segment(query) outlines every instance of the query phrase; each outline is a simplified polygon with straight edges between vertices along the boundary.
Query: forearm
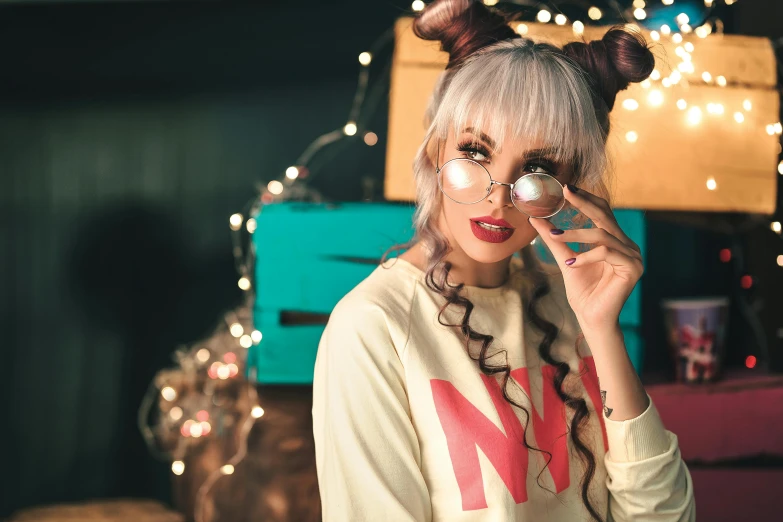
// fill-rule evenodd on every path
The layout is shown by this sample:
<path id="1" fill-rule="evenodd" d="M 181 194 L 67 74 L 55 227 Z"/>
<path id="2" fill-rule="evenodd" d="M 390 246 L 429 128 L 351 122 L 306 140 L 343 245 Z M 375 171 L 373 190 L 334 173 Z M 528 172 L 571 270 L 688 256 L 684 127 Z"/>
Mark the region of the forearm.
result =
<path id="1" fill-rule="evenodd" d="M 636 418 L 646 410 L 649 404 L 647 395 L 627 353 L 620 325 L 611 328 L 592 330 L 583 330 L 587 343 L 591 349 L 597 372 L 605 414 L 607 418 L 618 421 Z"/>

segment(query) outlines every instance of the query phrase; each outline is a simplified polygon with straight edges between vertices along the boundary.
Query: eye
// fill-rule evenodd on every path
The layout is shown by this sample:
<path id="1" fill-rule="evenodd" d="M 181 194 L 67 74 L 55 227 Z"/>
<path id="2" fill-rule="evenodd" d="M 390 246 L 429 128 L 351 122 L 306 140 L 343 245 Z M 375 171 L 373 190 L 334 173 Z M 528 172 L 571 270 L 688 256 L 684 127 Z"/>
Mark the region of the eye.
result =
<path id="1" fill-rule="evenodd" d="M 488 161 L 489 157 L 489 152 L 478 144 L 466 143 L 458 145 L 457 149 L 462 152 L 464 157 L 478 162 L 484 162 Z"/>
<path id="2" fill-rule="evenodd" d="M 539 160 L 535 161 L 529 161 L 523 169 L 525 173 L 532 173 L 547 174 L 553 176 L 555 176 L 556 169 L 554 164 L 548 161 L 544 160 Z"/>

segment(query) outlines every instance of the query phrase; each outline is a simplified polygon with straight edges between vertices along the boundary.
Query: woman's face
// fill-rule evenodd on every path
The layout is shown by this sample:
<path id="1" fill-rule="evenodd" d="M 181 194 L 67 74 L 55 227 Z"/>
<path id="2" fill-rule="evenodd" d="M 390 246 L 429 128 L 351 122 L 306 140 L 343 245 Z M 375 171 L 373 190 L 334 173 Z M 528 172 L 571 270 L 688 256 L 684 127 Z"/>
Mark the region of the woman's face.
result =
<path id="1" fill-rule="evenodd" d="M 510 188 L 506 186 L 493 185 L 490 195 L 482 201 L 472 204 L 460 204 L 441 194 L 442 201 L 441 226 L 453 242 L 472 259 L 481 263 L 495 263 L 508 258 L 527 245 L 536 237 L 537 233 L 528 220 L 528 216 L 518 210 L 511 201 Z M 439 166 L 454 158 L 468 158 L 482 164 L 489 172 L 493 180 L 510 184 L 515 182 L 524 174 L 534 172 L 544 172 L 557 178 L 563 184 L 571 182 L 572 169 L 565 165 L 556 163 L 548 157 L 541 142 L 532 142 L 523 138 L 506 139 L 502 150 L 496 150 L 494 140 L 480 131 L 469 127 L 457 135 L 451 130 L 445 143 L 441 143 L 440 150 Z M 486 225 L 502 226 L 501 230 Z"/>

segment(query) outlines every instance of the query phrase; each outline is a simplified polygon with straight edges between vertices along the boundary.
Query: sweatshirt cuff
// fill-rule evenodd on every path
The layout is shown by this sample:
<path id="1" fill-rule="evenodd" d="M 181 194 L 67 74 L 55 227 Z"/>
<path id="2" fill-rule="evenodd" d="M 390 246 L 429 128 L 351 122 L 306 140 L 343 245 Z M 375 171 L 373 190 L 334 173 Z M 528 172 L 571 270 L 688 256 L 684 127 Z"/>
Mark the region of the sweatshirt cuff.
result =
<path id="1" fill-rule="evenodd" d="M 608 458 L 615 462 L 635 462 L 647 459 L 663 454 L 669 449 L 670 443 L 669 436 L 651 399 L 648 394 L 649 404 L 647 408 L 642 414 L 635 418 L 622 421 L 616 421 L 604 417 L 609 447 Z"/>

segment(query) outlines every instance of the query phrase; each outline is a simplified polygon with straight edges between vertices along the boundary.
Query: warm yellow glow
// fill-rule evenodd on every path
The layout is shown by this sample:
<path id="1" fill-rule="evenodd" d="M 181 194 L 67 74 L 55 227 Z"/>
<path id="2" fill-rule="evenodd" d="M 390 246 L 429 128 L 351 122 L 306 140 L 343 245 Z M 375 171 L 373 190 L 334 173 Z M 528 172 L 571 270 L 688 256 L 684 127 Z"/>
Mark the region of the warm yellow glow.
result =
<path id="1" fill-rule="evenodd" d="M 681 110 L 685 110 L 687 107 L 687 103 L 684 99 L 680 99 L 676 102 L 676 106 Z"/>
<path id="2" fill-rule="evenodd" d="M 781 231 L 781 223 L 776 221 L 774 222 L 772 222 L 770 226 L 772 231 L 778 233 L 782 232 Z"/>
<path id="3" fill-rule="evenodd" d="M 639 20 L 644 20 L 646 17 L 646 13 L 644 9 L 638 8 L 634 10 L 634 17 Z"/>
<path id="4" fill-rule="evenodd" d="M 682 77 L 681 73 L 677 70 L 675 68 L 670 75 L 670 78 L 673 84 L 677 84 L 681 79 Z"/>
<path id="5" fill-rule="evenodd" d="M 355 135 L 357 131 L 357 127 L 355 123 L 353 122 L 348 122 L 345 126 L 343 130 L 343 131 L 346 135 L 351 136 Z"/>
<path id="6" fill-rule="evenodd" d="M 411 6 L 412 10 L 418 12 L 422 11 L 425 7 L 425 3 L 421 0 L 415 0 L 412 4 Z"/>
<path id="7" fill-rule="evenodd" d="M 601 10 L 596 7 L 590 7 L 588 11 L 588 15 L 590 19 L 594 20 L 598 20 L 602 17 L 602 13 Z"/>
<path id="8" fill-rule="evenodd" d="M 651 87 L 651 83 L 649 79 L 643 80 L 640 84 L 643 88 L 648 89 Z"/>
<path id="9" fill-rule="evenodd" d="M 240 323 L 235 323 L 231 324 L 229 329 L 232 336 L 236 337 L 237 338 L 241 337 L 244 333 L 244 329 Z"/>
<path id="10" fill-rule="evenodd" d="M 168 386 L 161 389 L 161 394 L 164 399 L 168 401 L 172 401 L 176 399 L 177 395 L 176 391 L 171 387 Z"/>
<path id="11" fill-rule="evenodd" d="M 246 223 L 246 228 L 249 233 L 254 233 L 257 228 L 257 222 L 254 218 L 250 218 Z"/>
<path id="12" fill-rule="evenodd" d="M 637 142 L 638 138 L 638 134 L 634 131 L 630 131 L 626 133 L 626 138 L 629 143 L 633 143 Z"/>
<path id="13" fill-rule="evenodd" d="M 737 123 L 743 123 L 745 119 L 744 114 L 740 112 L 735 112 L 734 114 L 734 118 Z"/>
<path id="14" fill-rule="evenodd" d="M 651 74 L 650 73 L 650 78 L 653 80 L 659 80 L 661 77 L 661 72 L 656 69 L 655 68 Z"/>
<path id="15" fill-rule="evenodd" d="M 695 48 L 693 43 L 689 42 L 686 42 L 684 45 L 685 50 L 690 53 L 692 53 L 693 52 Z"/>
<path id="16" fill-rule="evenodd" d="M 709 191 L 710 190 L 716 190 L 717 186 L 717 184 L 714 178 L 711 177 L 707 179 L 706 185 Z"/>
<path id="17" fill-rule="evenodd" d="M 627 109 L 632 111 L 638 109 L 639 105 L 639 103 L 634 99 L 625 99 L 622 104 L 623 108 Z"/>
<path id="18" fill-rule="evenodd" d="M 686 116 L 686 120 L 689 125 L 696 125 L 700 123 L 702 118 L 702 112 L 700 108 L 695 106 L 689 109 Z"/>
<path id="19" fill-rule="evenodd" d="M 291 166 L 286 169 L 286 177 L 290 179 L 296 179 L 299 175 L 299 169 L 295 166 Z"/>
<path id="20" fill-rule="evenodd" d="M 181 408 L 176 406 L 169 411 L 169 416 L 170 416 L 172 420 L 176 421 L 182 418 L 183 412 Z"/>
<path id="21" fill-rule="evenodd" d="M 542 9 L 537 14 L 537 20 L 542 23 L 547 23 L 551 20 L 552 16 L 550 12 L 548 10 Z"/>
<path id="22" fill-rule="evenodd" d="M 645 0 L 634 0 L 633 2 L 633 6 L 636 8 L 644 8 L 646 7 L 646 3 Z"/>
<path id="23" fill-rule="evenodd" d="M 692 62 L 686 61 L 684 61 L 679 64 L 678 63 L 678 68 L 681 72 L 686 73 L 693 73 L 694 71 L 694 66 Z"/>
<path id="24" fill-rule="evenodd" d="M 575 21 L 573 24 L 572 29 L 573 27 L 573 31 L 576 35 L 583 34 L 584 30 L 584 24 L 580 21 Z"/>
<path id="25" fill-rule="evenodd" d="M 242 335 L 240 339 L 239 344 L 244 348 L 249 348 L 253 343 L 252 338 L 248 335 Z"/>
<path id="26" fill-rule="evenodd" d="M 230 475 L 234 473 L 234 466 L 230 464 L 226 464 L 220 468 L 221 473 L 225 475 Z"/>
<path id="27" fill-rule="evenodd" d="M 234 213 L 230 218 L 230 226 L 232 230 L 240 230 L 243 219 L 243 216 L 238 213 Z"/>
<path id="28" fill-rule="evenodd" d="M 783 267 L 783 255 L 778 255 L 776 261 L 777 261 L 777 265 Z"/>
<path id="29" fill-rule="evenodd" d="M 671 82 L 670 78 L 664 78 L 662 81 L 662 83 L 663 87 L 668 88 L 672 85 L 672 80 Z"/>
<path id="30" fill-rule="evenodd" d="M 776 134 L 780 134 L 783 133 L 783 124 L 782 126 L 780 122 L 778 122 L 773 125 L 774 131 Z"/>
<path id="31" fill-rule="evenodd" d="M 664 35 L 668 35 L 672 32 L 671 31 L 670 27 L 666 24 L 665 24 L 661 26 L 661 33 Z"/>
<path id="32" fill-rule="evenodd" d="M 360 64 L 364 66 L 368 66 L 371 62 L 372 61 L 372 57 L 371 53 L 367 52 L 361 52 L 359 56 L 359 60 Z"/>
<path id="33" fill-rule="evenodd" d="M 702 73 L 702 79 L 706 82 L 710 82 L 712 81 L 712 77 L 710 73 L 705 71 L 705 72 Z"/>
<path id="34" fill-rule="evenodd" d="M 720 115 L 724 113 L 724 107 L 722 104 L 718 103 L 708 103 L 707 105 L 707 109 L 708 113 L 716 115 Z"/>
<path id="35" fill-rule="evenodd" d="M 517 25 L 515 29 L 518 34 L 522 35 L 526 35 L 528 32 L 528 27 L 525 23 L 521 23 Z"/>
<path id="36" fill-rule="evenodd" d="M 675 43 L 681 43 L 683 39 L 682 35 L 678 33 L 672 35 L 672 41 Z"/>
<path id="37" fill-rule="evenodd" d="M 655 106 L 659 106 L 663 103 L 664 99 L 663 93 L 660 90 L 656 89 L 650 92 L 648 96 L 648 101 L 651 105 Z"/>
<path id="38" fill-rule="evenodd" d="M 196 358 L 199 362 L 204 363 L 208 361 L 210 357 L 210 351 L 206 348 L 202 348 L 198 350 L 196 354 Z"/>
<path id="39" fill-rule="evenodd" d="M 243 276 L 238 280 L 238 284 L 239 288 L 246 291 L 247 290 L 251 287 L 250 281 L 247 277 Z"/>
<path id="40" fill-rule="evenodd" d="M 484 0 L 484 4 L 488 6 L 493 6 L 497 4 L 498 2 L 498 0 Z"/>
<path id="41" fill-rule="evenodd" d="M 674 0 L 662 0 L 662 3 L 665 5 L 672 5 Z"/>
<path id="42" fill-rule="evenodd" d="M 685 24 L 689 23 L 690 20 L 687 14 L 684 13 L 680 13 L 676 18 L 678 24 Z"/>
<path id="43" fill-rule="evenodd" d="M 692 27 L 689 24 L 682 24 L 680 27 L 681 32 L 687 34 L 693 31 Z"/>
<path id="44" fill-rule="evenodd" d="M 651 31 L 650 34 L 651 39 L 654 41 L 659 41 L 660 39 L 660 34 L 656 31 Z"/>
<path id="45" fill-rule="evenodd" d="M 176 475 L 181 475 L 184 471 L 185 467 L 184 462 L 177 460 L 172 463 L 172 472 Z"/>
<path id="46" fill-rule="evenodd" d="M 778 171 L 780 175 L 783 175 L 783 161 L 781 161 L 778 166 Z"/>
<path id="47" fill-rule="evenodd" d="M 218 378 L 222 380 L 227 380 L 230 376 L 230 368 L 226 365 L 221 365 L 217 367 L 216 373 Z"/>
<path id="48" fill-rule="evenodd" d="M 716 82 L 719 86 L 724 87 L 727 85 L 727 81 L 725 77 L 723 76 L 717 76 L 716 78 Z"/>
<path id="49" fill-rule="evenodd" d="M 726 5 L 732 5 L 734 4 L 736 0 L 725 0 Z"/>
<path id="50" fill-rule="evenodd" d="M 695 30 L 695 34 L 700 38 L 705 38 L 710 34 L 711 30 L 711 28 L 707 25 L 702 25 L 704 26 L 697 27 Z"/>
<path id="51" fill-rule="evenodd" d="M 252 408 L 251 412 L 251 416 L 256 419 L 261 417 L 264 415 L 264 411 L 262 407 L 261 407 L 257 405 Z"/>
<path id="52" fill-rule="evenodd" d="M 273 180 L 268 183 L 267 188 L 269 192 L 275 195 L 279 195 L 283 192 L 284 188 L 283 184 L 277 180 Z"/>
<path id="53" fill-rule="evenodd" d="M 750 100 L 747 99 L 743 101 L 743 107 L 745 111 L 751 111 L 752 109 L 752 104 Z"/>
<path id="54" fill-rule="evenodd" d="M 258 344 L 262 339 L 262 333 L 258 330 L 254 330 L 251 334 L 251 338 L 254 343 Z"/>
<path id="55" fill-rule="evenodd" d="M 558 25 L 565 25 L 568 21 L 566 16 L 562 14 L 557 14 L 555 17 L 555 23 Z"/>
<path id="56" fill-rule="evenodd" d="M 775 134 L 775 130 L 774 125 L 769 124 L 769 125 L 766 126 L 766 131 L 769 136 L 770 134 L 770 136 Z"/>

